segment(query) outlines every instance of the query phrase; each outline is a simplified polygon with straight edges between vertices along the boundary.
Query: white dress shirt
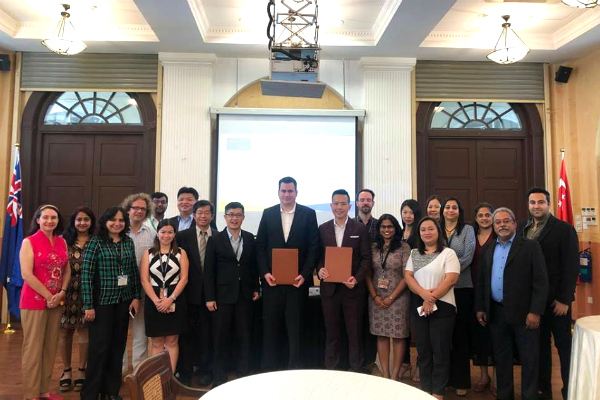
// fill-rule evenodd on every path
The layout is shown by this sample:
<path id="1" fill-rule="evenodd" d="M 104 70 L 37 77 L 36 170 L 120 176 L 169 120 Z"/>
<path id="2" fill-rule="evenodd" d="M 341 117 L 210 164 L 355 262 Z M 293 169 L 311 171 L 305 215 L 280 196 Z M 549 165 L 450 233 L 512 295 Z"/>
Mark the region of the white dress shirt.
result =
<path id="1" fill-rule="evenodd" d="M 348 221 L 348 216 L 347 218 L 343 225 L 342 226 L 338 226 L 334 218 L 334 221 L 333 219 L 335 234 L 337 247 L 342 247 L 342 243 L 344 234 Z"/>
<path id="2" fill-rule="evenodd" d="M 282 207 L 280 208 L 281 212 L 282 226 L 284 237 L 285 242 L 287 242 L 289 234 L 293 221 L 296 209 L 296 204 L 294 204 L 293 210 L 289 211 L 284 211 Z"/>

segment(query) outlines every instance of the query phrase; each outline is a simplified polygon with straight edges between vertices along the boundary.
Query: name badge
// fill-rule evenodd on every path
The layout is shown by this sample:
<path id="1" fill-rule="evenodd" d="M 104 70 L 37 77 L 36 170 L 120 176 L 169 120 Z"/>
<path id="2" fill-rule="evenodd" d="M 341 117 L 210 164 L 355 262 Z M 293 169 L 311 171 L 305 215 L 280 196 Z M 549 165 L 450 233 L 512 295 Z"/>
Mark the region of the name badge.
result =
<path id="1" fill-rule="evenodd" d="M 126 275 L 119 275 L 118 278 L 118 287 L 127 286 L 128 278 L 128 276 Z"/>
<path id="2" fill-rule="evenodd" d="M 380 289 L 389 289 L 390 281 L 391 280 L 385 279 L 380 279 L 382 278 L 378 279 L 377 286 Z"/>

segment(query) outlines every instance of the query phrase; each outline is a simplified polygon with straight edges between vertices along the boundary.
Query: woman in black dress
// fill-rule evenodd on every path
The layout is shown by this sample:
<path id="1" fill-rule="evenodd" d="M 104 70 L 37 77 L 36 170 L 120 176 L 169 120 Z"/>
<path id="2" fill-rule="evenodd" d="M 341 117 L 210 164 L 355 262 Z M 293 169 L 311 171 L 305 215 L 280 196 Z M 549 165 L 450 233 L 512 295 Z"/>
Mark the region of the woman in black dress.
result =
<path id="1" fill-rule="evenodd" d="M 188 270 L 189 262 L 185 251 L 177 246 L 175 239 L 175 225 L 168 219 L 164 219 L 158 224 L 154 247 L 146 251 L 142 257 L 140 273 L 142 286 L 146 294 L 144 310 L 146 336 L 150 337 L 152 342 L 151 355 L 160 353 L 166 348 L 169 354 L 173 371 L 175 371 L 179 354 L 178 337 L 186 325 L 185 301 L 178 300 L 188 281 Z"/>

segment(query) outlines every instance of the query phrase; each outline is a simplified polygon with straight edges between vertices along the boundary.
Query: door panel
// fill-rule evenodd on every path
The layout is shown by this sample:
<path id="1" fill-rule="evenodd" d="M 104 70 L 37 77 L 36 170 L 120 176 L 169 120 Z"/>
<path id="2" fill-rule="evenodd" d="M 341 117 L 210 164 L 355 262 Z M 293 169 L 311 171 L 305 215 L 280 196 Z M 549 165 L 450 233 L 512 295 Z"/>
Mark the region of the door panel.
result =
<path id="1" fill-rule="evenodd" d="M 40 185 L 40 199 L 39 204 L 55 204 L 61 212 L 66 218 L 74 208 L 81 205 L 91 205 L 92 183 L 91 177 L 93 169 L 93 137 L 88 135 L 47 134 L 43 136 Z"/>

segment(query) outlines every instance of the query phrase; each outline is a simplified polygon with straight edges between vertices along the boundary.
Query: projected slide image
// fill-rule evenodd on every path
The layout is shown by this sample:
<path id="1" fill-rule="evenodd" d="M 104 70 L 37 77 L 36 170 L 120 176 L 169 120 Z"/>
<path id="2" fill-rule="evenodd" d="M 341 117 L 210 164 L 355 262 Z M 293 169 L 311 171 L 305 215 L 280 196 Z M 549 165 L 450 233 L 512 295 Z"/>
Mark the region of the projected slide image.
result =
<path id="1" fill-rule="evenodd" d="M 320 223 L 332 218 L 330 204 L 332 190 L 343 188 L 349 191 L 353 202 L 356 176 L 355 117 L 307 117 L 244 115 L 222 115 L 219 119 L 217 187 L 217 223 L 220 228 L 224 226 L 223 213 L 225 205 L 232 201 L 238 201 L 245 205 L 246 217 L 243 228 L 256 234 L 263 209 L 278 203 L 278 180 L 285 176 L 292 176 L 298 181 L 298 195 L 297 202 L 315 209 Z"/>

